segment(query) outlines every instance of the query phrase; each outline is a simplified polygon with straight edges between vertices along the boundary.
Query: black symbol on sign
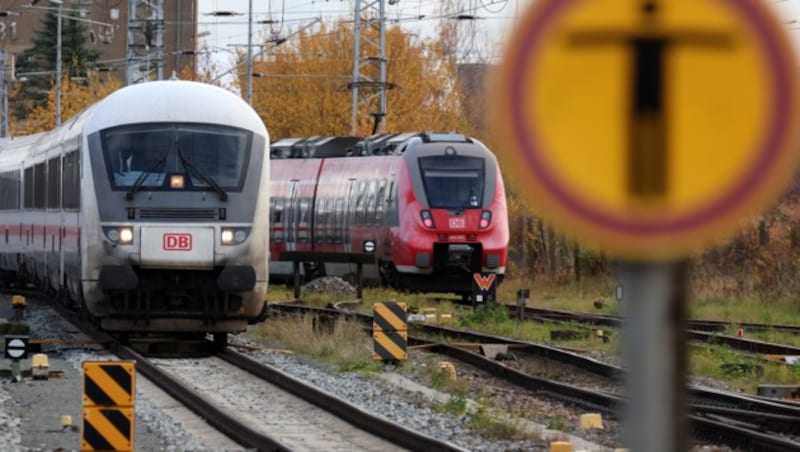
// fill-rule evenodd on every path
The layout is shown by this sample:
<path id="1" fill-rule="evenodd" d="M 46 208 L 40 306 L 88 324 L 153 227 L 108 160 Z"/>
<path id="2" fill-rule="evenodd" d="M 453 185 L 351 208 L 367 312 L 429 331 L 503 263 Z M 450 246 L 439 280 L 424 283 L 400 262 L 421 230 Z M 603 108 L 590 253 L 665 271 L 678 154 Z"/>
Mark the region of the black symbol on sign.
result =
<path id="1" fill-rule="evenodd" d="M 610 30 L 595 30 L 570 33 L 569 44 L 580 47 L 623 43 L 632 50 L 631 78 L 633 82 L 628 129 L 627 170 L 627 191 L 632 198 L 648 201 L 662 200 L 669 192 L 668 129 L 664 100 L 669 87 L 664 79 L 670 49 L 680 45 L 691 45 L 710 48 L 731 49 L 731 34 L 702 30 L 678 30 L 667 32 L 659 23 L 660 3 L 652 0 L 641 3 L 642 19 L 637 32 Z"/>

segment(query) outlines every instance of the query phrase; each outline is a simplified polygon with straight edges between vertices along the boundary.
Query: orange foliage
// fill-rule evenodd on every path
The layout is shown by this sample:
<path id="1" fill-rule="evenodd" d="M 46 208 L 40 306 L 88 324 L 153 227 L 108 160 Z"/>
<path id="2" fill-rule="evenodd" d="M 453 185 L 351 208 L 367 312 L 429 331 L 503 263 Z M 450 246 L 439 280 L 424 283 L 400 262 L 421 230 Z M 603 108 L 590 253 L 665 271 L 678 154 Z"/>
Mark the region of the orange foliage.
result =
<path id="1" fill-rule="evenodd" d="M 73 81 L 66 79 L 62 81 L 61 112 L 62 123 L 89 106 L 123 86 L 120 81 L 112 77 L 104 81 L 100 81 L 97 76 L 91 76 L 85 81 Z M 46 106 L 34 108 L 23 121 L 10 121 L 10 132 L 12 136 L 32 134 L 53 129 L 55 125 L 56 99 L 56 94 L 54 86 L 49 92 Z"/>
<path id="2" fill-rule="evenodd" d="M 351 92 L 347 85 L 352 80 L 353 25 L 341 21 L 331 25 L 323 25 L 313 32 L 303 32 L 274 50 L 262 61 L 255 61 L 254 72 L 263 75 L 253 80 L 253 106 L 267 126 L 273 139 L 294 136 L 329 135 L 347 135 L 351 133 Z M 398 27 L 392 27 L 386 31 L 387 81 L 397 87 L 387 91 L 387 115 L 385 119 L 385 132 L 420 130 L 458 130 L 463 123 L 456 85 L 456 64 L 443 56 L 440 44 L 419 42 L 415 37 Z M 366 106 L 362 106 L 364 115 L 359 115 L 357 135 L 366 135 L 372 132 L 372 119 L 366 115 Z M 242 92 L 246 90 L 244 74 L 239 73 L 239 84 Z M 369 74 L 374 81 L 378 79 L 377 74 Z"/>

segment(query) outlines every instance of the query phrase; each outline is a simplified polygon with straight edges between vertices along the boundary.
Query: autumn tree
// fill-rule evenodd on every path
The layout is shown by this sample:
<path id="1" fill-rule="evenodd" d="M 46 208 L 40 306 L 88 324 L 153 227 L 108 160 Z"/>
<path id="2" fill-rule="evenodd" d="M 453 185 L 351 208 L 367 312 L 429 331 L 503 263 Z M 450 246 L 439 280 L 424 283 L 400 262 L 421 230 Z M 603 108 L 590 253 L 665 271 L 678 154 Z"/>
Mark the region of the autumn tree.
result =
<path id="1" fill-rule="evenodd" d="M 66 78 L 62 80 L 61 114 L 65 121 L 92 104 L 102 99 L 122 86 L 118 79 L 110 77 L 102 82 L 95 73 L 91 73 L 86 80 L 73 80 Z M 55 125 L 56 98 L 55 89 L 51 87 L 43 105 L 33 108 L 24 119 L 11 122 L 10 127 L 11 135 L 27 135 L 52 129 Z"/>
<path id="2" fill-rule="evenodd" d="M 23 118 L 36 108 L 44 107 L 47 102 L 47 93 L 54 81 L 57 52 L 57 13 L 51 12 L 43 15 L 40 27 L 33 38 L 33 46 L 25 50 L 18 59 L 16 65 L 16 73 L 32 73 L 20 88 L 14 106 L 16 117 Z M 62 19 L 62 47 L 61 54 L 63 78 L 85 78 L 99 56 L 99 52 L 87 46 L 88 32 L 87 27 L 79 21 L 69 19 L 70 15 L 75 13 L 64 11 Z"/>
<path id="3" fill-rule="evenodd" d="M 262 118 L 274 139 L 292 136 L 333 135 L 347 135 L 351 133 L 351 91 L 347 88 L 352 77 L 353 55 L 353 26 L 342 20 L 329 25 L 323 25 L 312 31 L 300 32 L 297 36 L 271 51 L 263 60 L 254 62 L 254 71 L 259 77 L 253 80 L 253 106 Z M 387 115 L 385 119 L 385 131 L 390 132 L 421 130 L 458 130 L 463 123 L 456 85 L 455 63 L 443 57 L 441 46 L 433 41 L 424 41 L 394 25 L 386 31 L 387 79 L 395 88 L 387 91 Z M 371 133 L 373 125 L 365 110 L 358 125 L 357 135 L 367 135 Z M 245 91 L 245 76 L 239 73 L 241 92 Z"/>

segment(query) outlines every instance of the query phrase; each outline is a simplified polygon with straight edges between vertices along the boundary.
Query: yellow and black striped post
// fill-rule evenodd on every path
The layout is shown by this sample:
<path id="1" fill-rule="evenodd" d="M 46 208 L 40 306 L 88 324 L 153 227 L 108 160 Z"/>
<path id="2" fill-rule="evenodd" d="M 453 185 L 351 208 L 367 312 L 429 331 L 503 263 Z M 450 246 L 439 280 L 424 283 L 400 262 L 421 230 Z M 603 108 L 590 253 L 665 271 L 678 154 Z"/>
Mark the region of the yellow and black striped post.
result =
<path id="1" fill-rule="evenodd" d="M 404 303 L 389 302 L 377 303 L 373 306 L 373 319 L 374 359 L 389 362 L 401 361 L 407 359 L 407 329 L 406 306 Z"/>
<path id="2" fill-rule="evenodd" d="M 85 361 L 83 365 L 83 397 L 81 451 L 111 450 L 124 451 L 132 451 L 134 447 L 135 366 L 134 361 Z"/>

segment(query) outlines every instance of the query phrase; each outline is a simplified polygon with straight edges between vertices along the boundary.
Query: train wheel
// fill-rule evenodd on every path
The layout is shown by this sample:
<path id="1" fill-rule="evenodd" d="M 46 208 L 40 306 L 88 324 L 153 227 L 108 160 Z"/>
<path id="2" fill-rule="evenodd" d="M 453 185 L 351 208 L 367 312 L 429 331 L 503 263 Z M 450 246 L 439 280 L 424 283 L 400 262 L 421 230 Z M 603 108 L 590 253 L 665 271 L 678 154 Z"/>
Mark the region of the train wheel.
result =
<path id="1" fill-rule="evenodd" d="M 213 341 L 216 348 L 221 349 L 226 348 L 228 343 L 228 334 L 226 333 L 213 333 Z"/>

